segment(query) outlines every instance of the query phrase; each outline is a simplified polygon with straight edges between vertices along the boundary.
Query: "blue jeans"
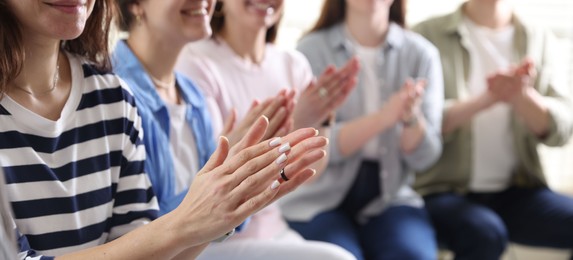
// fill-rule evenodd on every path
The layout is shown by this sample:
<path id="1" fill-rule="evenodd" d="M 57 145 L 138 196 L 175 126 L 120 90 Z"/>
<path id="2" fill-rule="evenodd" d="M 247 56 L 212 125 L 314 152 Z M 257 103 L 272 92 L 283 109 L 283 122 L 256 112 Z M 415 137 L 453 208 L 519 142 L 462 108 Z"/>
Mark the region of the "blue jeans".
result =
<path id="1" fill-rule="evenodd" d="M 454 252 L 456 259 L 478 259 L 482 260 L 499 259 L 509 241 L 525 245 L 569 249 L 573 249 L 573 199 L 556 193 L 546 188 L 519 188 L 513 187 L 501 192 L 491 193 L 471 193 L 465 196 L 452 193 L 444 193 L 432 195 L 425 197 L 426 207 L 434 225 L 440 243 Z"/>
<path id="2" fill-rule="evenodd" d="M 436 259 L 437 249 L 434 232 L 428 214 L 424 209 L 405 206 L 392 206 L 377 216 L 370 218 L 366 224 L 360 224 L 355 221 L 358 212 L 371 200 L 380 195 L 377 163 L 364 162 L 361 167 L 360 171 L 353 185 L 342 204 L 336 209 L 319 214 L 309 222 L 289 222 L 290 227 L 298 232 L 307 239 L 323 241 L 337 244 L 352 253 L 358 260 L 369 259 L 406 259 Z"/>

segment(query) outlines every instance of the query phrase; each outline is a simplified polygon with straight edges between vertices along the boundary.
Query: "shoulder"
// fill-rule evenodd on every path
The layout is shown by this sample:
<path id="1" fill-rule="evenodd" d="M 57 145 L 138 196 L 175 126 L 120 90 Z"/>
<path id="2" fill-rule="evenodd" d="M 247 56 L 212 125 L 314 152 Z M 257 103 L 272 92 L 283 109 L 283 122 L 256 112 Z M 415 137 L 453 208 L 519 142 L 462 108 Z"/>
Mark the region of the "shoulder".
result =
<path id="1" fill-rule="evenodd" d="M 280 62 L 284 62 L 291 66 L 305 66 L 309 63 L 306 58 L 300 51 L 293 49 L 283 49 L 273 44 L 267 44 L 266 54 L 269 55 L 269 59 L 275 62 L 279 61 Z"/>
<path id="2" fill-rule="evenodd" d="M 109 104 L 117 102 L 126 102 L 133 106 L 135 106 L 132 90 L 130 88 L 121 78 L 111 71 L 103 70 L 100 69 L 94 64 L 81 57 L 74 55 L 69 55 L 70 61 L 70 66 L 73 66 L 72 70 L 73 76 L 71 76 L 80 78 L 78 81 L 74 80 L 74 82 L 82 85 L 74 87 L 82 87 L 82 100 L 79 109 L 93 107 L 99 105 Z"/>
<path id="3" fill-rule="evenodd" d="M 516 29 L 519 29 L 524 32 L 526 36 L 526 40 L 530 42 L 537 41 L 546 41 L 550 40 L 552 41 L 557 39 L 555 34 L 550 30 L 541 26 L 527 21 L 522 19 L 518 16 L 515 23 Z"/>
<path id="4" fill-rule="evenodd" d="M 181 89 L 181 91 L 185 93 L 183 94 L 185 95 L 193 100 L 196 106 L 199 104 L 203 104 L 205 99 L 203 93 L 194 81 L 184 75 L 180 73 L 176 73 L 177 83 Z"/>
<path id="5" fill-rule="evenodd" d="M 197 77 L 205 76 L 203 74 L 217 69 L 216 62 L 222 59 L 222 47 L 212 39 L 207 39 L 200 41 L 187 44 L 179 55 L 176 65 L 176 70 L 188 77 L 194 79 Z"/>
<path id="6" fill-rule="evenodd" d="M 437 54 L 438 52 L 437 48 L 427 39 L 418 33 L 410 30 L 403 30 L 405 42 L 405 47 L 415 51 L 421 55 L 428 54 Z"/>
<path id="7" fill-rule="evenodd" d="M 328 40 L 332 35 L 335 29 L 333 27 L 325 29 L 312 32 L 305 35 L 300 39 L 296 48 L 304 52 L 309 51 L 315 51 L 319 49 L 324 48 L 329 41 Z"/>
<path id="8" fill-rule="evenodd" d="M 188 43 L 182 50 L 182 55 L 189 55 L 195 57 L 210 57 L 218 54 L 223 47 L 219 42 L 212 38 L 208 38 L 195 42 Z"/>
<path id="9" fill-rule="evenodd" d="M 445 28 L 448 28 L 452 26 L 452 23 L 456 23 L 456 13 L 450 13 L 442 15 L 439 16 L 435 16 L 424 21 L 412 27 L 412 30 L 417 32 L 423 35 L 435 33 L 445 32 Z"/>

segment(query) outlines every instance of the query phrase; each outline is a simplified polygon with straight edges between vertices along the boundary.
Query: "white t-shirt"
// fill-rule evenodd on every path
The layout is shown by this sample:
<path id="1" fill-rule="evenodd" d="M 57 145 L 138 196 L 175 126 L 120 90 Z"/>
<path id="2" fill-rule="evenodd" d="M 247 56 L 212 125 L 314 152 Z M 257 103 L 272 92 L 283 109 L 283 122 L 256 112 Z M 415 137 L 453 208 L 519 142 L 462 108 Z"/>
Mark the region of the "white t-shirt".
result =
<path id="1" fill-rule="evenodd" d="M 176 195 L 189 187 L 195 175 L 199 170 L 198 154 L 196 144 L 192 130 L 185 120 L 186 110 L 186 105 L 177 105 L 169 103 L 166 103 L 170 120 L 170 148 L 175 171 L 176 183 L 175 182 Z"/>
<path id="2" fill-rule="evenodd" d="M 368 47 L 362 46 L 357 43 L 354 43 L 354 50 L 360 62 L 361 66 L 362 80 L 364 80 L 363 84 L 360 85 L 365 87 L 362 91 L 366 115 L 372 113 L 378 110 L 381 104 L 380 91 L 382 80 L 379 79 L 377 70 L 380 66 L 379 65 L 382 60 L 381 52 L 382 52 L 380 47 Z M 380 157 L 380 149 L 379 138 L 376 136 L 368 141 L 363 150 L 364 154 L 364 158 L 378 161 Z"/>
<path id="3" fill-rule="evenodd" d="M 511 110 L 508 104 L 498 103 L 476 115 L 472 121 L 473 149 L 472 153 L 473 157 L 473 171 L 469 189 L 478 192 L 490 192 L 501 191 L 509 186 L 511 176 L 517 160 L 514 148 L 511 127 Z M 514 27 L 510 26 L 498 30 L 494 30 L 479 26 L 466 18 L 464 24 L 470 32 L 464 38 L 463 42 L 468 49 L 471 58 L 470 65 L 469 88 L 470 94 L 475 97 L 487 90 L 487 77 L 500 70 L 505 70 L 509 68 L 514 56 L 513 43 Z"/>
<path id="4" fill-rule="evenodd" d="M 213 129 L 216 137 L 220 134 L 224 121 L 229 115 L 229 111 L 234 107 L 237 111 L 237 122 L 244 118 L 254 99 L 261 101 L 277 95 L 283 89 L 296 89 L 299 94 L 309 85 L 313 77 L 310 65 L 302 54 L 294 50 L 283 50 L 271 44 L 266 45 L 264 57 L 259 65 L 245 60 L 240 57 L 221 39 L 216 40 L 208 39 L 189 44 L 185 47 L 179 57 L 176 68 L 180 72 L 194 81 L 204 93 L 212 118 Z"/>

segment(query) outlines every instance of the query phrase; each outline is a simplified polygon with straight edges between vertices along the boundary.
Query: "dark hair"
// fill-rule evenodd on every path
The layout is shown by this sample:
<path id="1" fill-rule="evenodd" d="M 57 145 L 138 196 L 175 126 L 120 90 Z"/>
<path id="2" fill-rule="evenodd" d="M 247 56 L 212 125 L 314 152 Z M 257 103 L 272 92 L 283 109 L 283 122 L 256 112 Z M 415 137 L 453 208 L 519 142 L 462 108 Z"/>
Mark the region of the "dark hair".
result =
<path id="1" fill-rule="evenodd" d="M 343 22 L 345 18 L 346 12 L 346 0 L 325 0 L 324 4 L 322 8 L 320 16 L 316 23 L 309 32 L 312 32 L 328 28 L 336 24 Z M 394 0 L 390 7 L 389 16 L 389 20 L 405 28 L 405 23 L 406 7 L 405 0 Z"/>
<path id="2" fill-rule="evenodd" d="M 130 10 L 130 6 L 140 1 L 138 0 L 115 0 L 118 4 L 119 14 L 116 21 L 118 26 L 120 30 L 125 31 L 129 31 L 136 17 L 135 16 Z"/>
<path id="3" fill-rule="evenodd" d="M 109 54 L 108 40 L 111 21 L 114 13 L 114 5 L 113 0 L 95 0 L 93 11 L 86 22 L 85 27 L 81 35 L 75 39 L 63 41 L 60 46 L 65 51 L 85 57 L 95 65 L 100 71 L 111 71 L 111 64 Z M 17 77 L 21 71 L 25 57 L 25 51 L 22 42 L 22 35 L 19 22 L 10 9 L 6 0 L 0 0 L 0 44 L 1 48 L 0 57 L 0 96 L 6 92 L 7 85 Z"/>
<path id="4" fill-rule="evenodd" d="M 215 7 L 215 12 L 210 22 L 211 27 L 213 31 L 212 37 L 218 36 L 222 30 L 224 26 L 225 20 L 225 16 L 223 10 L 223 2 L 217 1 Z M 277 37 L 279 24 L 281 20 L 282 16 L 277 22 L 269 28 L 267 30 L 265 39 L 267 43 L 274 43 Z"/>

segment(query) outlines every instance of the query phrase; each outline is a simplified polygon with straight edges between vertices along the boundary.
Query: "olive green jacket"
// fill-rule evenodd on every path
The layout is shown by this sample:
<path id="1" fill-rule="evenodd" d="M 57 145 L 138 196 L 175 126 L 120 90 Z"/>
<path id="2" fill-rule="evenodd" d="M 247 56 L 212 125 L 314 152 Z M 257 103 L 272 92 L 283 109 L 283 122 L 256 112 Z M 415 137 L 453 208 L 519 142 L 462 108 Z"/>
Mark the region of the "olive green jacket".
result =
<path id="1" fill-rule="evenodd" d="M 513 63 L 518 64 L 526 57 L 533 59 L 537 72 L 534 88 L 545 97 L 544 102 L 550 114 L 550 128 L 548 134 L 540 138 L 531 133 L 514 113 L 511 118 L 511 124 L 514 142 L 514 146 L 518 159 L 518 163 L 513 173 L 512 185 L 523 186 L 545 186 L 546 184 L 543 171 L 537 149 L 540 143 L 550 146 L 560 146 L 565 144 L 573 133 L 573 104 L 564 94 L 564 87 L 571 87 L 566 85 L 565 78 L 554 76 L 556 61 L 560 53 L 554 47 L 554 39 L 549 34 L 532 28 L 526 25 L 514 16 L 515 36 L 514 40 L 516 59 Z M 424 36 L 437 47 L 440 52 L 444 77 L 444 84 L 445 110 L 456 101 L 465 99 L 469 97 L 468 84 L 470 60 L 469 54 L 463 43 L 463 35 L 467 35 L 467 27 L 461 26 L 463 19 L 462 6 L 455 12 L 444 16 L 431 19 L 415 26 L 414 30 Z M 453 192 L 464 193 L 468 191 L 472 168 L 472 129 L 471 124 L 466 124 L 453 132 L 443 137 L 444 146 L 442 156 L 435 165 L 428 170 L 418 175 L 414 187 L 422 196 L 441 192 Z"/>

